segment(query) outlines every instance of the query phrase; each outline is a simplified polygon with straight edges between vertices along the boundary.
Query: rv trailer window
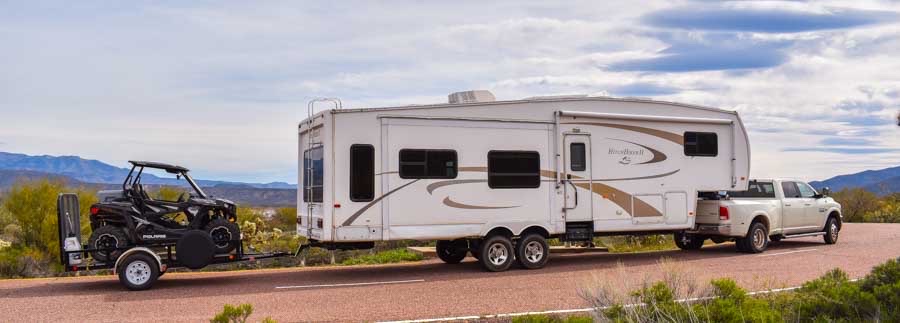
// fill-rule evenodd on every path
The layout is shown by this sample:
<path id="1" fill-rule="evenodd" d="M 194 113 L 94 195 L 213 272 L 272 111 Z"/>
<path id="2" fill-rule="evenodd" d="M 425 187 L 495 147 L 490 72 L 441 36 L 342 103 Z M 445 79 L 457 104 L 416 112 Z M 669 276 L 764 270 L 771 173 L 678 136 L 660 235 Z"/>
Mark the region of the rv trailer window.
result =
<path id="1" fill-rule="evenodd" d="M 535 188 L 540 187 L 540 157 L 538 152 L 530 151 L 490 151 L 488 154 L 488 184 L 490 188 L 497 189 L 530 188 Z"/>
<path id="2" fill-rule="evenodd" d="M 402 149 L 400 152 L 400 158 L 399 177 L 406 179 L 449 179 L 456 178 L 457 174 L 457 153 L 453 150 L 434 150 L 412 149 Z"/>
<path id="3" fill-rule="evenodd" d="M 350 148 L 350 199 L 355 202 L 370 201 L 374 199 L 374 147 L 370 145 L 353 144 Z"/>
<path id="4" fill-rule="evenodd" d="M 718 152 L 717 135 L 716 133 L 699 132 L 684 132 L 684 154 L 687 156 L 701 156 L 712 157 L 717 156 Z"/>
<path id="5" fill-rule="evenodd" d="M 572 171 L 586 171 L 586 147 L 584 143 L 570 143 L 570 167 Z"/>
<path id="6" fill-rule="evenodd" d="M 303 174 L 303 192 L 304 202 L 323 203 L 323 146 L 318 146 L 304 151 Z"/>

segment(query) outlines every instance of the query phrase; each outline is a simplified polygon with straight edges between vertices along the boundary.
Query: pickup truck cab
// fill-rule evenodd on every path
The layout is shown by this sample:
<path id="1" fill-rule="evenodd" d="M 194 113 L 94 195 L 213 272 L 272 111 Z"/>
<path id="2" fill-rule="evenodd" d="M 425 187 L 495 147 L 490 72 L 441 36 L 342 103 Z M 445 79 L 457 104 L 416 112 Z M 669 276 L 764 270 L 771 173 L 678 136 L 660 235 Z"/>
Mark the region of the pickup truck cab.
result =
<path id="1" fill-rule="evenodd" d="M 768 246 L 769 241 L 779 241 L 783 239 L 822 235 L 826 244 L 833 244 L 837 242 L 842 223 L 841 205 L 828 196 L 828 188 L 823 189 L 823 194 L 818 192 L 805 182 L 795 180 L 781 179 L 767 180 L 759 179 L 750 181 L 748 191 L 730 191 L 724 194 L 720 193 L 704 194 L 698 199 L 696 223 L 694 229 L 675 233 L 676 244 L 682 249 L 700 249 L 707 238 L 717 243 L 728 241 L 735 241 L 738 251 L 753 253 L 763 252 Z"/>

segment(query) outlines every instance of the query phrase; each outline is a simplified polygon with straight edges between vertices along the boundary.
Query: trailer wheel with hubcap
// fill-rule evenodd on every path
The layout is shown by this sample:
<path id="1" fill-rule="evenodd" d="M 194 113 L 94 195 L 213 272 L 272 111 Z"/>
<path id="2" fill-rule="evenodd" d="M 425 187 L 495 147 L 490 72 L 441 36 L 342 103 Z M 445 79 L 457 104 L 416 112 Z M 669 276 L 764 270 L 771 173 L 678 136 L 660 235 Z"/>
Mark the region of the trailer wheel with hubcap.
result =
<path id="1" fill-rule="evenodd" d="M 683 250 L 696 250 L 701 249 L 706 239 L 700 236 L 689 234 L 682 232 L 676 232 L 674 235 L 674 240 L 677 247 Z"/>
<path id="2" fill-rule="evenodd" d="M 150 288 L 159 277 L 159 265 L 155 259 L 143 252 L 138 252 L 129 255 L 122 259 L 117 268 L 120 282 L 130 290 L 145 290 Z"/>
<path id="3" fill-rule="evenodd" d="M 466 257 L 467 251 L 467 244 L 465 240 L 455 240 L 451 241 L 445 240 L 439 240 L 436 244 L 436 253 L 439 258 L 446 263 L 451 264 L 456 264 L 462 261 Z"/>
<path id="4" fill-rule="evenodd" d="M 538 234 L 529 234 L 519 240 L 516 245 L 516 259 L 523 268 L 530 269 L 536 269 L 543 268 L 549 260 L 549 246 L 544 237 Z"/>
<path id="5" fill-rule="evenodd" d="M 759 222 L 754 222 L 751 226 L 746 237 L 737 239 L 736 242 L 738 250 L 747 253 L 761 253 L 767 248 L 769 243 L 768 236 L 768 231 L 765 225 Z"/>
<path id="6" fill-rule="evenodd" d="M 494 272 L 498 272 L 507 270 L 513 262 L 514 258 L 514 253 L 512 243 L 508 237 L 501 235 L 497 235 L 486 238 L 481 244 L 480 258 L 479 261 L 486 270 Z"/>

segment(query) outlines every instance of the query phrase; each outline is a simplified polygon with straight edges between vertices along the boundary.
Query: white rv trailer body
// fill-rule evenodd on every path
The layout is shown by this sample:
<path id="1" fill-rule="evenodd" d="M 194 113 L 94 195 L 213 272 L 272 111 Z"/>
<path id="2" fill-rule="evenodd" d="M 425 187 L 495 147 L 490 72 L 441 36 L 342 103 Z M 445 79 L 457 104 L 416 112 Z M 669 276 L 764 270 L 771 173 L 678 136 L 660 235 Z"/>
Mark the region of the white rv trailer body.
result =
<path id="1" fill-rule="evenodd" d="M 346 243 L 408 239 L 441 240 L 484 237 L 495 231 L 518 237 L 525 229 L 549 236 L 572 237 L 597 234 L 683 230 L 694 227 L 697 191 L 745 190 L 748 184 L 750 149 L 746 132 L 737 112 L 690 105 L 642 99 L 579 96 L 523 100 L 362 109 L 328 110 L 315 114 L 299 124 L 298 233 L 320 243 Z M 401 171 L 401 150 L 406 150 L 405 165 Z M 352 179 L 357 187 L 351 192 Z M 364 177 L 354 179 L 353 172 Z"/>

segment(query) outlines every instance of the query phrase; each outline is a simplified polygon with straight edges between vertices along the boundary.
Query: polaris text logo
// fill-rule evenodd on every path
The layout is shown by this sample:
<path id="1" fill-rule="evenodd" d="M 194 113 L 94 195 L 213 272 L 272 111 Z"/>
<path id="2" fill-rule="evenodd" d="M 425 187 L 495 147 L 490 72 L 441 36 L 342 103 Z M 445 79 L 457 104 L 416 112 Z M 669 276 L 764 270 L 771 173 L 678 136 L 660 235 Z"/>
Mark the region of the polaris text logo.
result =
<path id="1" fill-rule="evenodd" d="M 152 235 L 143 235 L 142 237 L 145 239 L 165 239 L 167 236 L 164 234 L 154 234 Z"/>

